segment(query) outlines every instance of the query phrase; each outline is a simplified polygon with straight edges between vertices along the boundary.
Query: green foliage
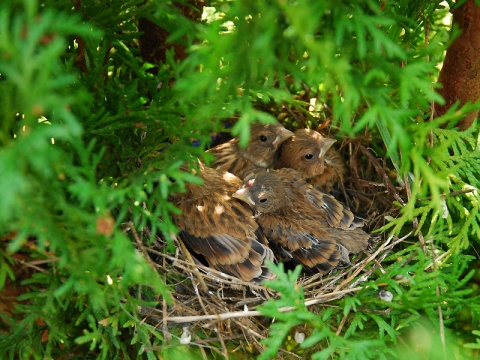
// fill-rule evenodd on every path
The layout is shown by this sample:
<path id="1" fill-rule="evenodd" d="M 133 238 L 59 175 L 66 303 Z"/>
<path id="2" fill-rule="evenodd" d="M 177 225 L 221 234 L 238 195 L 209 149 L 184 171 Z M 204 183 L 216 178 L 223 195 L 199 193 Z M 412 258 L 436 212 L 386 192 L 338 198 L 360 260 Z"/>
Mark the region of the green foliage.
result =
<path id="1" fill-rule="evenodd" d="M 224 120 L 237 119 L 232 131 L 246 143 L 249 136 L 248 125 L 254 121 L 271 122 L 283 107 L 300 111 L 307 119 L 304 124 L 292 116 L 282 119 L 289 127 L 316 126 L 323 118 L 332 117 L 332 128 L 340 136 L 354 136 L 369 128 L 374 150 L 399 172 L 399 181 L 411 186 L 410 199 L 399 205 L 402 212 L 382 229 L 394 235 L 421 234 L 427 241 L 427 254 L 422 251 L 415 235 L 397 247 L 382 263 L 385 273 L 376 270 L 357 292 L 335 301 L 333 307 L 308 308 L 297 280 L 300 269 L 285 274 L 281 266 L 273 267 L 279 279 L 268 284 L 281 295 L 260 307 L 265 315 L 274 319 L 262 358 L 275 357 L 291 329 L 304 323 L 312 330 L 300 349 L 309 350 L 315 360 L 336 357 L 365 359 L 369 358 L 442 356 L 439 329 L 445 329 L 448 358 L 472 355 L 478 344 L 479 300 L 472 258 L 480 236 L 479 193 L 480 163 L 477 125 L 459 134 L 453 124 L 466 113 L 480 108 L 478 103 L 455 107 L 441 118 L 430 120 L 431 103 L 443 101 L 435 91 L 437 68 L 449 43 L 458 34 L 443 23 L 448 11 L 440 1 L 374 1 L 350 2 L 345 0 L 253 1 L 214 1 L 203 13 L 188 1 L 169 2 L 136 0 L 76 1 L 5 0 L 0 9 L 0 289 L 20 280 L 26 289 L 13 315 L 0 314 L 8 334 L 0 334 L 0 358 L 57 358 L 79 354 L 87 358 L 156 358 L 153 348 L 166 342 L 156 328 L 142 321 L 137 308 L 169 298 L 167 286 L 137 249 L 138 241 L 151 241 L 159 234 L 173 250 L 171 236 L 176 230 L 169 215 L 177 210 L 168 201 L 170 194 L 185 190 L 185 183 L 199 180 L 179 168 L 198 156 L 209 161 L 204 152 L 212 132 L 222 129 Z M 165 63 L 153 64 L 143 61 L 138 20 L 146 17 L 169 32 L 169 41 L 186 48 L 188 55 L 184 61 L 178 48 L 165 46 Z M 427 344 L 418 355 L 405 351 L 405 342 L 417 346 L 415 336 L 428 336 Z M 378 299 L 377 290 L 386 288 L 395 295 L 389 304 Z M 30 274 L 16 272 L 23 259 L 34 268 Z M 164 355 L 184 357 L 183 348 Z M 136 237 L 145 227 L 150 230 L 149 236 Z M 316 113 L 307 109 L 315 99 Z M 149 302 L 137 295 L 147 291 Z M 282 307 L 294 307 L 290 312 L 278 311 Z"/>
<path id="2" fill-rule="evenodd" d="M 411 157 L 416 159 L 418 167 L 412 175 L 413 179 L 421 179 L 421 181 L 412 181 L 412 201 L 408 202 L 402 210 L 402 216 L 391 221 L 385 228 L 394 227 L 394 231 L 398 233 L 414 215 L 419 218 L 419 226 L 417 231 L 423 230 L 424 235 L 443 240 L 455 253 L 470 246 L 473 239 L 479 239 L 480 219 L 478 212 L 479 197 L 478 190 L 480 183 L 478 176 L 480 168 L 480 153 L 477 141 L 479 133 L 475 123 L 468 131 L 459 132 L 454 129 L 448 129 L 430 128 L 432 139 L 435 145 L 432 149 L 425 145 L 423 157 L 412 150 Z"/>
<path id="3" fill-rule="evenodd" d="M 1 130 L 0 170 L 2 174 L 0 186 L 5 196 L 0 197 L 0 235 L 14 235 L 2 257 L 1 278 L 4 286 L 6 277 L 14 278 L 11 254 L 20 250 L 26 257 L 50 264 L 46 273 L 37 273 L 22 282 L 31 290 L 21 297 L 26 303 L 16 308 L 24 315 L 21 322 L 12 324 L 12 334 L 2 339 L 2 357 L 57 357 L 78 345 L 79 351 L 97 353 L 100 358 L 111 358 L 118 352 L 129 358 L 129 345 L 140 352 L 153 341 L 161 340 L 152 327 L 141 325 L 137 307 L 145 303 L 130 294 L 131 286 L 147 285 L 159 296 L 169 298 L 166 285 L 135 248 L 120 224 L 131 219 L 138 229 L 153 219 L 153 230 L 160 229 L 167 234 L 175 229 L 167 216 L 173 208 L 167 201 L 169 188 L 180 188 L 193 177 L 177 170 L 183 162 L 180 157 L 164 166 L 165 158 L 153 161 L 147 159 L 150 177 L 141 177 L 146 170 L 134 165 L 138 155 L 133 146 L 139 146 L 141 133 L 136 122 L 144 118 L 147 87 L 142 85 L 143 95 L 139 93 L 139 83 L 148 81 L 152 87 L 156 81 L 129 50 L 119 51 L 125 42 L 134 40 L 134 21 L 127 11 L 139 4 L 133 2 L 103 13 L 93 7 L 85 13 L 68 11 L 72 3 L 41 4 L 36 1 L 11 1 L 0 7 L 0 46 Z M 79 38 L 84 42 L 87 54 L 86 71 L 81 73 L 75 63 L 79 50 Z M 151 111 L 143 126 L 155 123 L 156 112 Z M 176 123 L 178 118 L 171 115 L 163 118 Z M 115 74 L 104 79 L 103 72 Z M 178 180 L 174 186 L 168 177 Z M 124 105 L 117 102 L 122 98 L 126 99 Z M 102 17 L 100 25 L 95 17 Z M 152 157 L 152 150 L 144 155 Z M 141 206 L 148 199 L 148 207 Z M 161 204 L 155 210 L 154 202 Z M 163 131 L 166 127 L 156 124 Z M 151 198 L 147 194 L 159 194 Z"/>
<path id="4" fill-rule="evenodd" d="M 470 348 L 476 349 L 480 349 L 480 340 L 478 337 L 476 340 L 476 343 L 469 343 L 464 345 L 465 347 Z M 476 330 L 471 332 L 476 336 L 480 336 L 480 331 Z"/>
<path id="5" fill-rule="evenodd" d="M 301 269 L 285 274 L 282 265 L 270 267 L 279 278 L 267 283 L 269 287 L 280 293 L 280 299 L 266 301 L 259 309 L 263 314 L 276 319 L 270 328 L 270 337 L 264 340 L 265 352 L 261 354 L 260 359 L 274 358 L 290 330 L 299 324 L 306 324 L 311 332 L 310 336 L 298 346 L 301 349 L 313 351 L 312 359 L 340 358 L 363 359 L 391 358 L 387 355 L 397 355 L 410 351 L 405 341 L 399 343 L 398 339 L 405 338 L 412 347 L 421 344 L 421 354 L 409 354 L 415 359 L 447 357 L 448 358 L 461 358 L 469 356 L 469 352 L 456 345 L 457 340 L 454 331 L 447 330 L 447 341 L 446 354 L 443 354 L 438 327 L 438 308 L 442 308 L 446 326 L 454 328 L 458 325 L 455 315 L 461 310 L 467 309 L 478 316 L 480 309 L 479 302 L 480 296 L 467 286 L 475 272 L 467 270 L 471 256 L 456 256 L 457 262 L 440 271 L 426 272 L 425 268 L 431 266 L 431 259 L 418 250 L 417 246 L 410 246 L 400 253 L 386 259 L 391 265 L 386 268 L 386 272 L 363 284 L 361 290 L 354 292 L 337 302 L 337 306 L 322 307 L 313 312 L 306 307 L 303 290 L 296 282 Z M 385 288 L 393 292 L 393 302 L 386 302 L 379 298 L 378 291 Z M 421 332 L 425 339 L 416 339 L 409 334 L 417 331 Z M 432 329 L 430 333 L 423 334 L 424 328 Z M 441 290 L 439 294 L 435 293 L 438 286 Z M 340 337 L 337 329 L 342 329 Z M 415 262 L 409 263 L 413 258 Z"/>

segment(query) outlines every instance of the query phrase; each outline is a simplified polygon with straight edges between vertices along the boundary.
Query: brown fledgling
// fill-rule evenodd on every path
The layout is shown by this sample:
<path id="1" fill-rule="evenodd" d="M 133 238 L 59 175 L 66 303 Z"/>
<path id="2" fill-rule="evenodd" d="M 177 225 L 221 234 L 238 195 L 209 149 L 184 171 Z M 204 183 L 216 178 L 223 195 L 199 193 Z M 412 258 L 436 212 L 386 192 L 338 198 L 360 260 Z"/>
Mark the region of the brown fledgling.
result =
<path id="1" fill-rule="evenodd" d="M 306 180 L 316 188 L 325 192 L 331 192 L 336 184 L 343 182 L 346 170 L 344 163 L 338 152 L 331 148 L 336 140 L 324 137 L 319 133 L 313 130 L 307 129 L 300 129 L 294 132 L 294 136 L 283 142 L 279 151 L 279 155 L 275 165 L 275 169 L 284 168 L 291 168 L 300 172 Z"/>
<path id="2" fill-rule="evenodd" d="M 306 182 L 301 173 L 293 169 L 285 168 L 275 170 L 275 173 L 279 175 L 287 185 L 293 188 L 298 194 L 302 194 L 305 199 L 321 210 L 326 212 L 328 224 L 332 227 L 347 230 L 355 229 L 361 227 L 365 224 L 365 220 L 357 216 L 334 197 L 315 188 L 310 184 Z"/>
<path id="3" fill-rule="evenodd" d="M 172 216 L 174 222 L 180 231 L 179 236 L 188 248 L 195 253 L 202 255 L 206 260 L 210 267 L 243 280 L 258 282 L 275 277 L 266 266 L 265 261 L 274 261 L 274 255 L 253 217 L 251 209 L 244 203 L 231 196 L 241 185 L 241 180 L 232 174 L 225 171 L 210 168 L 199 162 L 199 176 L 203 181 L 203 185 L 188 183 L 186 193 L 178 193 L 173 196 L 172 201 L 175 206 L 181 210 L 181 214 Z"/>
<path id="4" fill-rule="evenodd" d="M 240 148 L 239 139 L 235 138 L 223 144 L 218 145 L 207 151 L 214 155 L 216 159 L 210 166 L 214 168 L 225 170 L 237 176 L 242 179 L 254 168 L 260 168 L 265 169 L 273 167 L 274 161 L 277 155 L 277 151 L 281 143 L 293 135 L 293 133 L 285 128 L 280 124 L 272 124 L 264 125 L 256 123 L 251 126 L 251 135 L 249 144 L 244 148 Z"/>
<path id="5" fill-rule="evenodd" d="M 242 186 L 237 190 L 233 196 L 248 203 L 254 210 L 255 218 L 266 237 L 275 244 L 272 249 L 280 248 L 282 257 L 287 253 L 308 268 L 316 268 L 322 273 L 326 273 L 338 266 L 350 263 L 349 254 L 367 250 L 370 244 L 370 235 L 362 230 L 363 221 L 359 219 L 332 196 L 321 192 L 305 182 L 300 174 L 292 169 L 283 169 L 274 171 L 261 171 L 250 175 L 245 178 Z"/>

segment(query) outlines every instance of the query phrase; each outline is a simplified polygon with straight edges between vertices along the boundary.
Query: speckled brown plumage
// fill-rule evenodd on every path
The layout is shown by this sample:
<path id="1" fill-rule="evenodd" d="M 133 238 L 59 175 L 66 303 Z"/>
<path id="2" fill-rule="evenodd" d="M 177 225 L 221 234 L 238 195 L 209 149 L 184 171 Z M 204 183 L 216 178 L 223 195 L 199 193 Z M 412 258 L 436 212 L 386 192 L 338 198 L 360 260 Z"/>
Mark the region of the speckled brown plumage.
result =
<path id="1" fill-rule="evenodd" d="M 351 230 L 364 226 L 364 220 L 358 217 L 341 203 L 331 195 L 325 193 L 315 188 L 310 184 L 306 182 L 301 173 L 293 169 L 283 168 L 273 171 L 280 176 L 285 184 L 295 190 L 296 193 L 301 195 L 307 200 L 320 210 L 325 212 L 327 223 L 332 227 L 347 230 Z"/>
<path id="2" fill-rule="evenodd" d="M 241 180 L 228 172 L 209 168 L 200 163 L 199 175 L 205 183 L 201 185 L 191 183 L 187 185 L 186 193 L 175 194 L 171 201 L 183 212 L 179 215 L 174 215 L 173 220 L 180 231 L 180 237 L 189 249 L 205 258 L 211 267 L 227 274 L 235 276 L 244 281 L 260 281 L 274 276 L 266 267 L 265 260 L 274 261 L 274 254 L 266 245 L 266 241 L 253 217 L 251 208 L 231 196 L 241 184 Z"/>
<path id="3" fill-rule="evenodd" d="M 294 136 L 283 142 L 279 151 L 279 155 L 274 168 L 292 168 L 299 171 L 308 182 L 318 189 L 325 192 L 331 192 L 336 183 L 343 182 L 346 170 L 344 162 L 338 153 L 331 147 L 336 140 L 323 137 L 320 133 L 309 129 L 300 129 L 294 132 Z"/>
<path id="4" fill-rule="evenodd" d="M 282 169 L 274 171 L 261 171 L 246 177 L 243 184 L 234 196 L 248 203 L 254 210 L 256 219 L 262 230 L 269 240 L 280 246 L 283 251 L 283 258 L 285 251 L 308 268 L 315 268 L 324 274 L 340 264 L 349 263 L 349 253 L 357 253 L 368 248 L 370 236 L 359 227 L 364 223 L 330 195 L 320 192 L 304 181 L 299 173 L 291 169 Z"/>
<path id="5" fill-rule="evenodd" d="M 252 168 L 269 168 L 273 167 L 274 160 L 278 149 L 282 142 L 294 134 L 286 129 L 280 124 L 271 124 L 267 125 L 253 124 L 251 128 L 251 136 L 249 144 L 244 148 L 240 148 L 239 139 L 235 138 L 223 144 L 217 146 L 207 151 L 215 156 L 216 160 L 210 165 L 211 167 L 228 171 L 242 179 L 250 172 Z"/>

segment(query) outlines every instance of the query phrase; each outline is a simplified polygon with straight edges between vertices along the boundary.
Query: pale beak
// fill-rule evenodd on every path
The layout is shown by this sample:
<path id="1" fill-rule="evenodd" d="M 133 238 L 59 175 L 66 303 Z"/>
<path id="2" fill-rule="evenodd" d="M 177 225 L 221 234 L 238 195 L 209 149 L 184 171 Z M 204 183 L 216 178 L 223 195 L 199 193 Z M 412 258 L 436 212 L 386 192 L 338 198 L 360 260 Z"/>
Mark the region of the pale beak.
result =
<path id="1" fill-rule="evenodd" d="M 319 156 L 320 159 L 323 159 L 328 150 L 329 150 L 336 141 L 335 139 L 328 138 L 324 138 L 322 139 L 321 140 L 321 148 Z"/>
<path id="2" fill-rule="evenodd" d="M 272 144 L 275 146 L 280 144 L 287 139 L 293 136 L 294 134 L 294 133 L 284 128 L 283 127 L 280 131 L 280 133 L 275 139 Z"/>
<path id="3" fill-rule="evenodd" d="M 242 187 L 233 194 L 232 197 L 236 198 L 252 206 L 255 206 L 255 203 L 251 197 L 250 191 L 247 188 L 243 187 Z"/>

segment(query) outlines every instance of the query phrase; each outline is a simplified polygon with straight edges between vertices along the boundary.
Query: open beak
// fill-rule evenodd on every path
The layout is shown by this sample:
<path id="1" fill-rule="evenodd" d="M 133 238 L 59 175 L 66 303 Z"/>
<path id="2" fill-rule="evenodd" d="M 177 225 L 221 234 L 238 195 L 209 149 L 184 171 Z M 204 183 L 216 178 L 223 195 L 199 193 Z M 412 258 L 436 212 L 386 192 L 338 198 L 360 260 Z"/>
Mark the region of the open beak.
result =
<path id="1" fill-rule="evenodd" d="M 273 146 L 274 144 L 275 146 L 280 144 L 287 139 L 293 136 L 294 134 L 294 133 L 284 128 L 283 127 L 280 131 L 280 133 L 275 139 L 273 142 Z"/>
<path id="2" fill-rule="evenodd" d="M 335 139 L 327 138 L 323 138 L 321 141 L 321 148 L 319 156 L 320 159 L 323 159 L 328 150 L 329 150 L 336 141 Z"/>
<path id="3" fill-rule="evenodd" d="M 247 187 L 243 187 L 238 190 L 232 195 L 233 197 L 238 199 L 252 206 L 255 206 L 255 202 L 252 200 L 250 192 Z"/>

